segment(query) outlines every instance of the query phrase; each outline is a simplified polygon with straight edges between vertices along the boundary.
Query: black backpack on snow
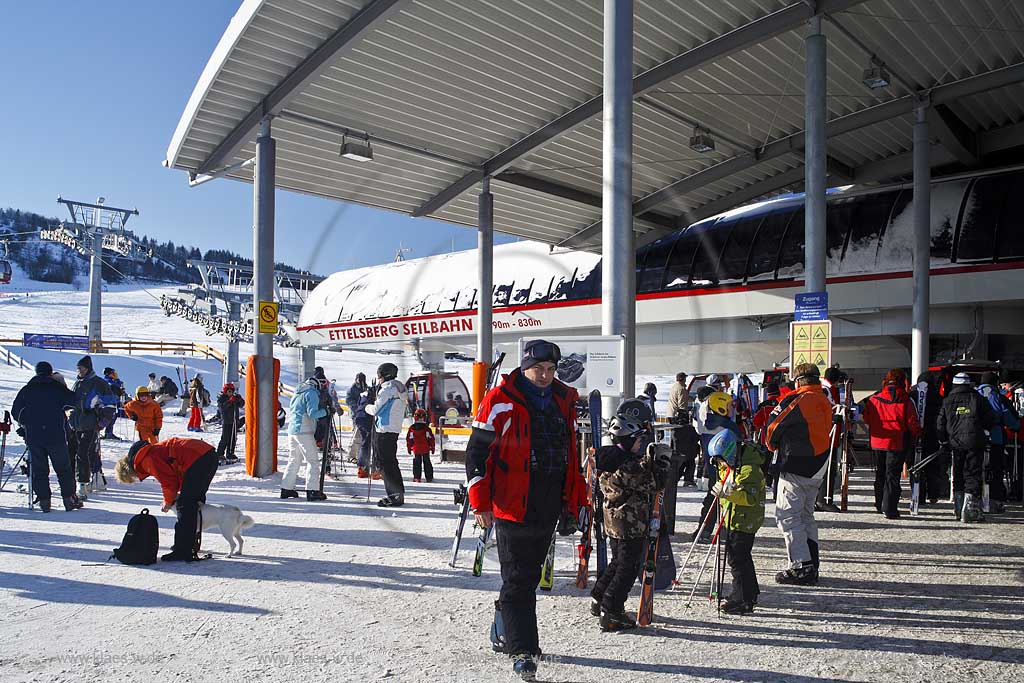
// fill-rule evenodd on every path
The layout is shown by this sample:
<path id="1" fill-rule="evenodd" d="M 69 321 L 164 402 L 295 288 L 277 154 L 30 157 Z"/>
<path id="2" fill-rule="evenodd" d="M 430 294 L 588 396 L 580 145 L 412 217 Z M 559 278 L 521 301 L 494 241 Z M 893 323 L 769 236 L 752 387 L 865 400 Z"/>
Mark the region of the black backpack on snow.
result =
<path id="1" fill-rule="evenodd" d="M 149 514 L 148 508 L 144 508 L 130 519 L 121 546 L 113 551 L 113 557 L 117 558 L 121 563 L 131 565 L 147 565 L 156 563 L 159 545 L 159 527 L 155 516 Z"/>

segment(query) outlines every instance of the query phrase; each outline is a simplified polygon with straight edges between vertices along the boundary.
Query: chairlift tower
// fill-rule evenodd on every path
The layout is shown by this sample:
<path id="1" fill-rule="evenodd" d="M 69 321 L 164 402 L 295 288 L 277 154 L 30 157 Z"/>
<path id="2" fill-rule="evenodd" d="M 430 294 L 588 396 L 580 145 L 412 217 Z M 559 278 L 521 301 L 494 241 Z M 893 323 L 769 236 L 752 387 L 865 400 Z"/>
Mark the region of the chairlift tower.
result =
<path id="1" fill-rule="evenodd" d="M 106 206 L 104 197 L 99 197 L 94 204 L 64 199 L 59 196 L 57 201 L 67 206 L 74 224 L 81 225 L 91 239 L 90 254 L 90 294 L 87 333 L 91 352 L 102 352 L 102 321 L 101 310 L 102 288 L 102 253 L 105 233 L 109 230 L 123 231 L 130 216 L 139 214 L 138 209 L 125 209 Z"/>

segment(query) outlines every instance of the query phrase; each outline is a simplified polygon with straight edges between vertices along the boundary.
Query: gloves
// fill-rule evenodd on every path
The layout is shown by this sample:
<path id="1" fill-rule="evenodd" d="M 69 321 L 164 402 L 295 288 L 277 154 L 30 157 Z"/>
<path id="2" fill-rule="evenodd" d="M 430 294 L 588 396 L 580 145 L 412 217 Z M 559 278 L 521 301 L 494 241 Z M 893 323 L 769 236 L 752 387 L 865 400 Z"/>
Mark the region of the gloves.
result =
<path id="1" fill-rule="evenodd" d="M 137 422 L 138 418 L 138 416 L 134 414 L 130 414 L 132 415 L 129 415 L 130 419 L 134 422 Z"/>
<path id="2" fill-rule="evenodd" d="M 718 498 L 727 497 L 732 494 L 732 485 L 728 483 L 723 485 L 720 481 L 714 484 L 711 489 L 712 494 Z"/>
<path id="3" fill-rule="evenodd" d="M 24 439 L 26 435 L 26 431 L 25 431 L 24 427 L 20 426 L 16 429 L 16 434 Z"/>
<path id="4" fill-rule="evenodd" d="M 670 445 L 665 443 L 652 443 L 647 446 L 646 455 L 658 468 L 667 469 L 672 455 L 672 450 Z"/>

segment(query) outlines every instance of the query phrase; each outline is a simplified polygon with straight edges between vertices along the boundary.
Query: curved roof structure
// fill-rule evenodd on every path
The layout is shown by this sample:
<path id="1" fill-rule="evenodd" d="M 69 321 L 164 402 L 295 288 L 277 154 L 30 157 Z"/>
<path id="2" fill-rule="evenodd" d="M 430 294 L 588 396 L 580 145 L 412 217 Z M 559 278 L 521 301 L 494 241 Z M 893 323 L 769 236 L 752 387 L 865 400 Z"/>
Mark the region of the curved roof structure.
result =
<path id="1" fill-rule="evenodd" d="M 249 181 L 259 119 L 271 113 L 277 146 L 277 184 L 282 188 L 475 227 L 477 181 L 491 176 L 497 231 L 551 244 L 594 250 L 600 241 L 601 191 L 602 3 L 595 0 L 429 0 L 245 0 L 208 61 L 173 135 L 164 163 L 196 177 L 214 172 Z M 1018 2 L 982 0 L 634 0 L 634 228 L 642 245 L 695 221 L 760 197 L 801 187 L 803 176 L 803 35 L 808 19 L 819 12 L 828 41 L 828 167 L 832 184 L 861 184 L 906 178 L 911 172 L 912 110 L 921 97 L 928 97 L 935 172 L 979 168 L 1005 162 L 1024 142 L 1024 12 Z M 365 164 L 338 156 L 345 140 L 370 143 L 373 159 Z M 714 138 L 714 151 L 694 152 L 689 139 L 697 125 Z M 872 91 L 864 85 L 865 68 L 883 69 L 890 85 Z"/>

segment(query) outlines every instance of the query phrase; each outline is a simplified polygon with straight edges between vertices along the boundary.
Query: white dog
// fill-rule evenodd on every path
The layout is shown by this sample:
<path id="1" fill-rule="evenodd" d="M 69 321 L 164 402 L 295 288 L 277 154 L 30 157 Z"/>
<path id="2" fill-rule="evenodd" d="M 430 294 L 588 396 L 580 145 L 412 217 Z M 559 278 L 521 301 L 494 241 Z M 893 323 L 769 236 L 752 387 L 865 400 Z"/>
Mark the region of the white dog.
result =
<path id="1" fill-rule="evenodd" d="M 237 506 L 205 503 L 200 503 L 199 507 L 201 532 L 218 525 L 221 533 L 230 545 L 229 557 L 242 555 L 244 541 L 242 535 L 242 531 L 254 525 L 254 520 L 245 514 Z"/>

